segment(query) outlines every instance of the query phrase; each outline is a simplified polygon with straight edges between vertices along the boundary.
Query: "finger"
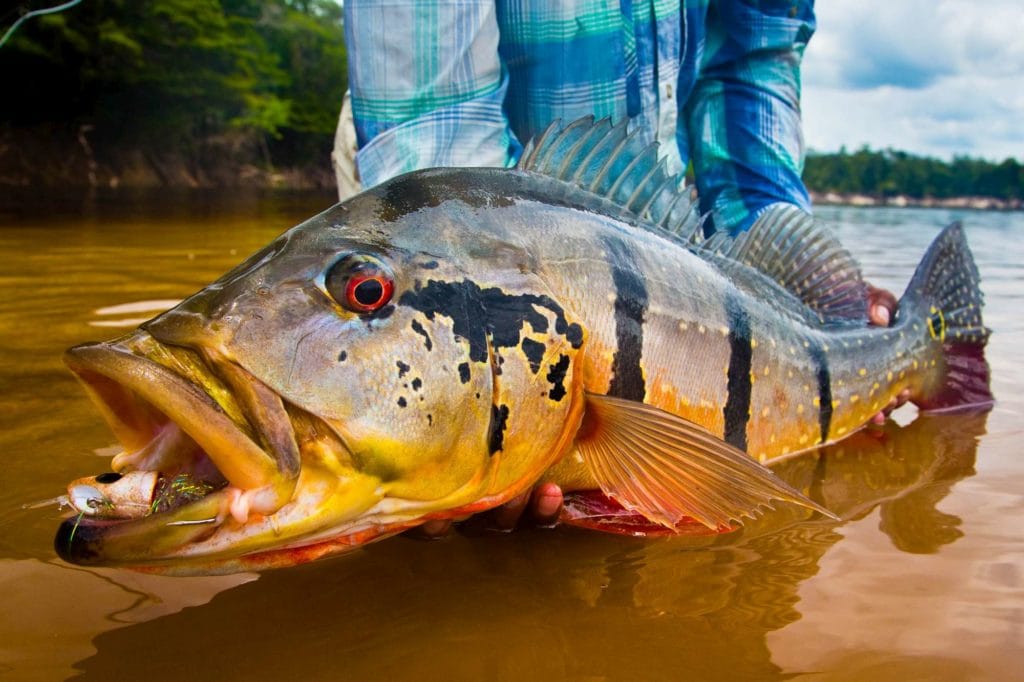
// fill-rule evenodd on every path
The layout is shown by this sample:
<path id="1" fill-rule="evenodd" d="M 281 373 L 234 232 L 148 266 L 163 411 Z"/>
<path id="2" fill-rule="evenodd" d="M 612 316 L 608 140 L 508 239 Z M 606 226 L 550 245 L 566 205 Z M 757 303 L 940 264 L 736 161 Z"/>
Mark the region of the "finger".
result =
<path id="1" fill-rule="evenodd" d="M 518 522 L 530 498 L 530 493 L 525 493 L 516 497 L 495 509 L 492 513 L 492 519 L 495 526 L 501 530 L 510 530 L 514 528 Z"/>
<path id="2" fill-rule="evenodd" d="M 868 283 L 867 288 L 867 295 L 868 315 L 870 323 L 876 326 L 881 326 L 886 327 L 890 325 L 895 315 L 898 306 L 898 302 L 894 294 L 890 291 L 872 286 Z"/>
<path id="3" fill-rule="evenodd" d="M 869 314 L 869 319 L 870 323 L 876 326 L 887 327 L 890 323 L 890 313 L 887 307 L 879 304 L 875 304 L 870 307 Z"/>
<path id="4" fill-rule="evenodd" d="M 897 396 L 893 397 L 885 407 L 871 418 L 871 422 L 878 425 L 884 424 L 887 417 L 896 409 L 907 403 L 909 401 L 911 394 L 909 389 L 903 389 Z"/>
<path id="5" fill-rule="evenodd" d="M 433 539 L 441 537 L 447 534 L 451 528 L 452 524 L 451 520 L 447 519 L 435 519 L 425 523 L 417 529 L 422 537 Z"/>
<path id="6" fill-rule="evenodd" d="M 563 503 L 563 495 L 559 486 L 553 483 L 544 483 L 535 488 L 531 497 L 531 507 L 534 518 L 539 525 L 552 525 L 557 522 Z"/>

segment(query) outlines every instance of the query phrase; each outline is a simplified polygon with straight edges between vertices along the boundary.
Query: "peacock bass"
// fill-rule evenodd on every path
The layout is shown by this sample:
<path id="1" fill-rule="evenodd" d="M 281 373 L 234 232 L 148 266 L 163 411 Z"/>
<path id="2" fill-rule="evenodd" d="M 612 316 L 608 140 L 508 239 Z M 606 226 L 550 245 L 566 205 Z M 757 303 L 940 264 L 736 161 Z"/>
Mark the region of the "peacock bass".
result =
<path id="1" fill-rule="evenodd" d="M 712 531 L 722 530 L 778 500 L 829 513 L 776 477 L 763 463 L 840 439 L 863 425 L 904 388 L 923 410 L 945 410 L 991 403 L 978 273 L 959 225 L 941 232 L 916 270 L 890 328 L 867 326 L 865 287 L 853 258 L 826 228 L 794 207 L 772 207 L 736 239 L 718 232 L 705 239 L 691 196 L 662 166 L 655 145 L 645 145 L 623 125 L 585 119 L 549 130 L 527 147 L 516 169 L 454 168 L 417 171 L 381 184 L 291 229 L 217 281 L 121 339 L 73 347 L 65 357 L 123 446 L 108 473 L 74 482 L 68 496 L 76 511 L 58 530 L 55 549 L 66 561 L 188 573 L 250 570 L 300 563 L 395 534 L 433 519 L 455 518 L 497 506 L 546 479 L 570 491 L 595 491 L 655 526 L 673 531 L 695 520 Z"/>

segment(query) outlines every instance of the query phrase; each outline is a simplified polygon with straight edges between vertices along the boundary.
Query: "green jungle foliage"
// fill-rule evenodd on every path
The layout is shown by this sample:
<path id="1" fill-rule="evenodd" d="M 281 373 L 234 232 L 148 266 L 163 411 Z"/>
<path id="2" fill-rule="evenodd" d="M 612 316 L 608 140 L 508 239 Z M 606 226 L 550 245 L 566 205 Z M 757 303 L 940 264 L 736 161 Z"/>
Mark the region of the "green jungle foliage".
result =
<path id="1" fill-rule="evenodd" d="M 346 82 L 347 65 L 340 6 L 328 0 L 88 0 L 68 11 L 29 20 L 0 52 L 0 73 L 5 74 L 4 117 L 18 127 L 50 123 L 92 124 L 97 143 L 171 147 L 227 133 L 258 137 L 261 144 L 268 141 L 277 160 L 293 161 L 324 152 L 329 147 Z"/>
<path id="2" fill-rule="evenodd" d="M 993 197 L 1005 200 L 1024 199 L 1024 165 L 1013 158 L 1008 158 L 1000 163 L 965 157 L 956 157 L 950 162 L 891 150 L 877 151 L 864 148 L 850 154 L 844 149 L 832 154 L 810 154 L 806 160 L 803 178 L 809 189 L 820 192 L 854 193 L 883 197 L 902 195 L 914 198 L 929 197 L 939 199 L 963 196 L 978 196 Z"/>

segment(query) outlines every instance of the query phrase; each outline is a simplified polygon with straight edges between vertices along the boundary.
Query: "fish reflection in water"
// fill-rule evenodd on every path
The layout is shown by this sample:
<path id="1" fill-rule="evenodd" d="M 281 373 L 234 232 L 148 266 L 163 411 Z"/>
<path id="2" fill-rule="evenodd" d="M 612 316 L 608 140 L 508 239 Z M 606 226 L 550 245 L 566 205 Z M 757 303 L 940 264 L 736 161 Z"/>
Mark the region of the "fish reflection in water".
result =
<path id="1" fill-rule="evenodd" d="M 137 660 L 140 642 L 175 641 L 176 645 L 146 651 L 147 679 L 179 679 L 190 674 L 322 676 L 327 660 L 344 679 L 376 679 L 420 666 L 434 678 L 526 675 L 627 677 L 643 670 L 652 679 L 678 679 L 682 670 L 690 680 L 720 676 L 723 660 L 730 660 L 733 679 L 779 676 L 766 636 L 800 618 L 798 589 L 816 573 L 825 554 L 842 539 L 841 527 L 879 512 L 879 529 L 902 552 L 933 553 L 960 537 L 959 518 L 936 509 L 957 481 L 973 474 L 978 438 L 985 433 L 986 413 L 919 417 L 905 428 L 890 422 L 883 428 L 866 430 L 838 444 L 776 465 L 777 473 L 843 518 L 838 523 L 788 505 L 752 521 L 737 533 L 711 538 L 635 539 L 563 528 L 553 532 L 522 530 L 510 537 L 453 535 L 440 543 L 396 542 L 376 544 L 354 554 L 285 571 L 264 573 L 259 580 L 221 593 L 207 605 L 100 635 L 94 642 L 99 653 L 78 665 L 90 677 L 112 678 L 123 672 L 126 661 Z"/>

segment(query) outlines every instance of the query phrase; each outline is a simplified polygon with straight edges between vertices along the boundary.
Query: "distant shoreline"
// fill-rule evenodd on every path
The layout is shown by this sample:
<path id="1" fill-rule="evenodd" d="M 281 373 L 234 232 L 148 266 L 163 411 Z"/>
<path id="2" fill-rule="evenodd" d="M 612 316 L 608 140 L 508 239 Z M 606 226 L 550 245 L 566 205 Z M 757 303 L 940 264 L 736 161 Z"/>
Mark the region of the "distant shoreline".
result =
<path id="1" fill-rule="evenodd" d="M 854 193 L 818 192 L 810 191 L 812 204 L 823 206 L 886 207 L 909 208 L 932 208 L 1013 211 L 1024 210 L 1024 200 L 1018 199 L 1005 200 L 993 197 L 975 196 L 962 196 L 942 198 L 925 197 L 917 198 L 901 194 L 885 197 Z"/>
<path id="2" fill-rule="evenodd" d="M 335 181 L 326 146 L 311 158 L 277 166 L 271 165 L 252 137 L 238 132 L 194 140 L 188 149 L 131 145 L 96 146 L 88 139 L 89 127 L 57 124 L 18 128 L 0 122 L 0 190 L 6 193 L 29 189 L 78 188 L 136 189 L 185 188 L 214 189 L 246 188 L 259 189 L 334 189 Z M 812 202 L 817 205 L 841 205 L 863 207 L 902 207 L 1014 211 L 1024 210 L 1024 200 L 1017 198 L 1004 199 L 988 196 L 914 197 L 904 194 L 881 195 L 810 190 Z"/>

